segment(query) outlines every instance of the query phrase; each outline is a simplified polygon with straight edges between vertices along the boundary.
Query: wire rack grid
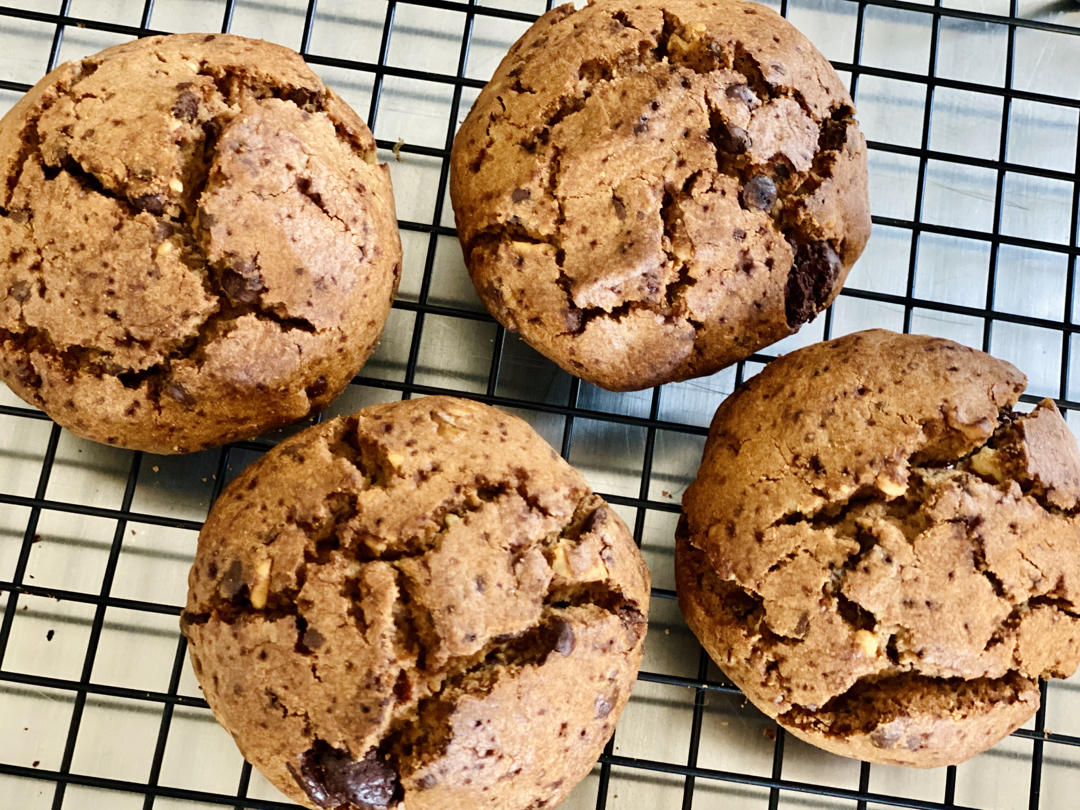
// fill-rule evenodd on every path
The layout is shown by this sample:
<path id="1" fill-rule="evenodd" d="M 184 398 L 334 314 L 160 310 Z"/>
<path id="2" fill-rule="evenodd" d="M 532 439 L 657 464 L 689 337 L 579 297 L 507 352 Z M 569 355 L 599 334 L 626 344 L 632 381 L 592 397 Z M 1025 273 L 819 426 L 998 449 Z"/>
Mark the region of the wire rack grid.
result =
<path id="1" fill-rule="evenodd" d="M 1080 679 L 1043 685 L 1043 705 L 1033 721 L 991 750 L 960 766 L 921 772 L 857 763 L 824 754 L 785 734 L 746 703 L 690 636 L 674 602 L 671 550 L 679 496 L 695 472 L 709 418 L 723 397 L 776 353 L 871 325 L 938 334 L 993 352 L 1028 371 L 1027 406 L 1046 395 L 1057 400 L 1075 431 L 1080 421 L 1080 374 L 1073 374 L 1079 315 L 1075 306 L 1080 208 L 1080 11 L 1068 0 L 786 0 L 771 4 L 808 34 L 849 81 L 869 143 L 874 236 L 838 302 L 799 334 L 713 377 L 630 394 L 613 395 L 567 376 L 496 325 L 479 304 L 464 271 L 447 197 L 448 151 L 458 124 L 508 46 L 551 3 L 435 0 L 27 0 L 0 5 L 0 114 L 52 66 L 135 36 L 183 30 L 221 30 L 270 39 L 297 49 L 369 121 L 393 173 L 405 254 L 404 279 L 379 350 L 329 413 L 349 412 L 372 402 L 433 393 L 458 393 L 522 415 L 588 477 L 631 525 L 655 576 L 649 642 L 634 697 L 596 768 L 565 802 L 567 810 L 618 808 L 955 808 L 1055 810 L 1076 807 L 1080 781 Z M 243 761 L 200 697 L 177 626 L 197 531 L 219 489 L 280 435 L 184 457 L 157 457 L 102 447 L 67 434 L 4 389 L 0 402 L 0 808 L 283 808 L 292 806 Z"/>

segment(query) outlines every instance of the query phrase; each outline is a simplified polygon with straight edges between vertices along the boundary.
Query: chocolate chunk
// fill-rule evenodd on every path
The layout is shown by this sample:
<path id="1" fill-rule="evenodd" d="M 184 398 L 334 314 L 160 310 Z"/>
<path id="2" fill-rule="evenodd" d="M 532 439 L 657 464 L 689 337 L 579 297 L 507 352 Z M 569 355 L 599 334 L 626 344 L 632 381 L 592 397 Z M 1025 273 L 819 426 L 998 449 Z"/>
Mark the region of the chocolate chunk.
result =
<path id="1" fill-rule="evenodd" d="M 305 388 L 305 393 L 309 399 L 315 399 L 324 395 L 328 389 L 328 384 L 326 378 L 323 376 L 319 376 L 313 383 Z"/>
<path id="2" fill-rule="evenodd" d="M 316 629 L 312 627 L 308 627 L 305 631 L 301 640 L 302 645 L 309 651 L 314 651 L 321 647 L 325 642 L 324 636 Z"/>
<path id="3" fill-rule="evenodd" d="M 226 571 L 219 584 L 219 591 L 225 598 L 230 599 L 234 598 L 244 587 L 242 563 L 238 560 L 233 560 Z"/>
<path id="4" fill-rule="evenodd" d="M 158 220 L 156 224 L 156 230 L 160 239 L 165 240 L 172 236 L 176 231 L 176 226 L 171 221 L 162 219 L 164 220 Z"/>
<path id="5" fill-rule="evenodd" d="M 565 657 L 570 655 L 574 649 L 576 642 L 575 635 L 569 622 L 559 619 L 554 622 L 553 627 L 556 633 L 556 637 L 553 647 L 554 651 Z"/>
<path id="6" fill-rule="evenodd" d="M 221 287 L 227 296 L 238 303 L 250 305 L 258 301 L 258 295 L 264 288 L 263 284 L 255 271 L 254 265 L 250 262 L 241 262 L 234 268 L 225 268 L 221 276 Z"/>
<path id="7" fill-rule="evenodd" d="M 199 101 L 197 96 L 189 90 L 184 90 L 179 96 L 171 111 L 173 116 L 178 119 L 188 122 L 192 122 L 197 117 L 199 106 Z"/>
<path id="8" fill-rule="evenodd" d="M 31 287 L 29 282 L 25 280 L 20 280 L 13 283 L 9 289 L 9 295 L 15 299 L 19 303 L 25 302 L 30 296 L 30 291 Z"/>
<path id="9" fill-rule="evenodd" d="M 602 719 L 606 717 L 610 714 L 614 707 L 616 700 L 615 696 L 610 696 L 598 695 L 594 703 L 595 715 L 596 719 Z"/>
<path id="10" fill-rule="evenodd" d="M 891 726 L 877 727 L 869 736 L 871 743 L 878 748 L 890 748 L 894 747 L 901 737 L 901 733 L 899 729 L 895 728 Z"/>
<path id="11" fill-rule="evenodd" d="M 810 627 L 809 616 L 807 612 L 802 612 L 794 630 L 794 635 L 799 638 L 805 637 L 805 636 L 809 631 Z"/>
<path id="12" fill-rule="evenodd" d="M 582 310 L 575 308 L 568 308 L 564 315 L 566 328 L 568 333 L 579 333 L 582 329 L 584 321 Z"/>
<path id="13" fill-rule="evenodd" d="M 158 216 L 162 215 L 165 210 L 165 202 L 163 196 L 159 194 L 145 195 L 136 198 L 133 202 L 134 206 L 141 211 L 145 211 L 153 215 Z"/>
<path id="14" fill-rule="evenodd" d="M 777 192 L 774 181 L 769 177 L 762 175 L 757 175 L 748 180 L 740 193 L 740 200 L 744 208 L 751 210 L 764 210 L 770 208 L 776 200 Z"/>
<path id="15" fill-rule="evenodd" d="M 808 321 L 821 309 L 831 293 L 842 267 L 839 256 L 828 242 L 819 241 L 797 245 L 793 264 L 788 276 L 785 295 L 786 320 L 789 326 L 795 327 Z"/>
<path id="16" fill-rule="evenodd" d="M 620 220 L 626 220 L 626 207 L 623 201 L 617 197 L 613 196 L 612 200 L 616 216 Z"/>
<path id="17" fill-rule="evenodd" d="M 43 381 L 29 360 L 21 360 L 16 357 L 14 375 L 17 382 L 24 387 L 35 389 L 40 387 Z"/>
<path id="18" fill-rule="evenodd" d="M 412 693 L 412 684 L 405 670 L 401 670 L 394 685 L 393 690 L 394 695 L 398 703 L 406 703 L 411 699 Z"/>
<path id="19" fill-rule="evenodd" d="M 754 93 L 750 89 L 747 84 L 734 84 L 727 87 L 725 94 L 728 98 L 742 101 L 748 105 L 756 106 L 757 99 Z"/>
<path id="20" fill-rule="evenodd" d="M 165 384 L 162 390 L 163 393 L 182 405 L 189 407 L 195 405 L 197 400 L 178 382 L 173 381 Z"/>
<path id="21" fill-rule="evenodd" d="M 582 535 L 588 534 L 595 530 L 596 526 L 606 521 L 608 514 L 606 506 L 600 506 L 591 513 L 585 520 L 582 525 L 581 532 Z"/>
<path id="22" fill-rule="evenodd" d="M 714 144 L 719 151 L 727 154 L 736 155 L 745 153 L 752 144 L 750 137 L 745 129 L 732 125 L 725 125 L 721 123 L 713 128 L 711 133 Z"/>
<path id="23" fill-rule="evenodd" d="M 390 766 L 380 760 L 374 748 L 360 760 L 353 759 L 347 751 L 333 747 L 323 740 L 317 740 L 312 748 L 305 752 L 301 759 L 299 771 L 290 765 L 289 771 L 314 804 L 322 808 L 340 808 L 345 806 L 359 810 L 373 810 L 390 807 L 400 801 L 402 792 L 397 776 Z"/>
<path id="24" fill-rule="evenodd" d="M 737 241 L 744 241 L 747 235 L 745 230 L 741 228 L 735 228 L 733 231 L 733 238 Z"/>
<path id="25" fill-rule="evenodd" d="M 529 189 L 521 188 L 515 188 L 511 194 L 511 198 L 514 203 L 520 203 L 531 198 L 531 192 Z"/>

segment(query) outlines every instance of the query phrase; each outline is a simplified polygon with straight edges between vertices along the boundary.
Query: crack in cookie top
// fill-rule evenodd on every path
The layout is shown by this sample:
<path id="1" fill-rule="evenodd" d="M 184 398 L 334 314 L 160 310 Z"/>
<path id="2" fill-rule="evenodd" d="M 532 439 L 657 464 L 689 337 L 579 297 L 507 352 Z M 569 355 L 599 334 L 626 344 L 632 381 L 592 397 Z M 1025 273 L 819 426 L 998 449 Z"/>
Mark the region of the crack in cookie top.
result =
<path id="1" fill-rule="evenodd" d="M 629 389 L 710 373 L 794 331 L 832 301 L 869 236 L 865 143 L 857 127 L 850 97 L 828 62 L 803 35 L 769 8 L 731 0 L 706 3 L 666 0 L 633 3 L 598 0 L 579 10 L 564 5 L 541 17 L 512 48 L 474 104 L 454 143 L 451 184 L 456 219 L 469 270 L 483 300 L 498 320 L 570 372 L 609 388 Z"/>
<path id="2" fill-rule="evenodd" d="M 162 452 L 193 450 L 258 433 L 302 417 L 332 400 L 371 353 L 384 323 L 400 272 L 400 251 L 388 170 L 377 163 L 375 143 L 365 124 L 291 52 L 277 45 L 233 36 L 192 34 L 140 39 L 61 66 L 37 83 L 0 123 L 0 375 L 18 394 L 76 433 L 113 444 Z"/>

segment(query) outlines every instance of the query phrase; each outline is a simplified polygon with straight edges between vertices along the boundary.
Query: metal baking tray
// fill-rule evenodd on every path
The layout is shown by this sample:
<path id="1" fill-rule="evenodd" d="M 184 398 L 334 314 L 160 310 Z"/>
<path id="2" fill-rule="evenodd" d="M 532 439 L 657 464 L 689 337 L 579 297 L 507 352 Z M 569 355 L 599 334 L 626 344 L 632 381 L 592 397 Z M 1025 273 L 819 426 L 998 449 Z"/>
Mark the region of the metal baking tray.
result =
<path id="1" fill-rule="evenodd" d="M 768 358 L 811 342 L 874 325 L 950 337 L 1012 361 L 1030 376 L 1028 403 L 1051 395 L 1077 429 L 1080 409 L 1077 285 L 1080 202 L 1080 9 L 1070 0 L 791 0 L 774 5 L 808 35 L 848 79 L 869 144 L 874 235 L 842 294 L 827 313 L 766 353 L 707 378 L 636 393 L 612 394 L 571 378 L 497 326 L 480 305 L 465 272 L 446 191 L 448 146 L 462 117 L 508 47 L 545 8 L 544 1 L 456 2 L 449 0 L 8 0 L 0 6 L 0 114 L 53 65 L 150 32 L 226 31 L 273 40 L 303 52 L 318 73 L 369 120 L 392 170 L 404 246 L 404 281 L 378 351 L 329 413 L 349 412 L 373 402 L 432 393 L 458 393 L 498 405 L 522 416 L 579 468 L 632 526 L 653 571 L 655 589 L 644 666 L 634 694 L 602 759 L 562 807 L 569 809 L 953 808 L 1070 810 L 1080 805 L 1080 679 L 1049 683 L 1035 720 L 994 748 L 959 767 L 922 771 L 867 765 L 825 754 L 785 734 L 747 703 L 708 660 L 686 628 L 673 597 L 672 538 L 681 494 L 696 470 L 708 422 L 718 402 Z M 177 621 L 199 526 L 220 487 L 280 436 L 183 457 L 158 457 L 112 449 L 75 438 L 0 387 L 0 795 L 2 810 L 118 810 L 213 807 L 293 807 L 246 764 L 209 712 L 191 673 Z"/>

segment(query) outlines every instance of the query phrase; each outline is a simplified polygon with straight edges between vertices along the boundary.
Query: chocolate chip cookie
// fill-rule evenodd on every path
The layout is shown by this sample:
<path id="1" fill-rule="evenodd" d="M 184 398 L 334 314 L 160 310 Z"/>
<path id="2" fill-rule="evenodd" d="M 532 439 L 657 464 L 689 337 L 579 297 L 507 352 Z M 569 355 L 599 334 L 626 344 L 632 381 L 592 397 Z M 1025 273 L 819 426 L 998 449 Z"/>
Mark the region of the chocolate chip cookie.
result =
<path id="1" fill-rule="evenodd" d="M 44 78 L 0 121 L 0 377 L 20 396 L 78 435 L 115 445 L 164 453 L 191 451 L 252 435 L 302 418 L 333 400 L 373 351 L 398 283 L 401 254 L 388 169 L 377 163 L 374 139 L 358 116 L 316 77 L 297 54 L 274 44 L 232 36 L 191 34 L 140 39 L 61 66 Z"/>
<path id="2" fill-rule="evenodd" d="M 315 426 L 277 446 L 226 488 L 201 532 L 183 623 L 194 668 L 212 709 L 248 759 L 288 796 L 310 808 L 453 808 L 552 808 L 591 769 L 628 698 L 642 654 L 649 595 L 649 574 L 625 524 L 525 422 L 489 407 L 455 398 L 432 397 L 380 405 Z"/>
<path id="3" fill-rule="evenodd" d="M 712 657 L 756 706 L 796 735 L 830 751 L 875 762 L 929 767 L 957 763 L 987 748 L 1030 718 L 1040 704 L 1039 678 L 1071 676 L 1080 660 L 1080 459 L 1075 440 L 1052 401 L 1044 400 L 1028 414 L 1013 411 L 1027 381 L 1011 364 L 945 340 L 870 330 L 799 350 L 774 362 L 725 401 L 716 412 L 698 478 L 686 493 L 676 559 L 679 601 L 688 622 Z"/>
<path id="4" fill-rule="evenodd" d="M 568 4 L 546 13 L 517 41 L 479 96 L 454 141 L 450 190 L 466 263 L 481 298 L 498 321 L 569 372 L 611 390 L 627 390 L 709 374 L 797 330 L 832 301 L 869 237 L 866 149 L 848 92 L 826 59 L 788 22 L 767 7 L 735 0 L 701 3 L 688 0 L 596 0 L 578 11 Z"/>

